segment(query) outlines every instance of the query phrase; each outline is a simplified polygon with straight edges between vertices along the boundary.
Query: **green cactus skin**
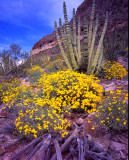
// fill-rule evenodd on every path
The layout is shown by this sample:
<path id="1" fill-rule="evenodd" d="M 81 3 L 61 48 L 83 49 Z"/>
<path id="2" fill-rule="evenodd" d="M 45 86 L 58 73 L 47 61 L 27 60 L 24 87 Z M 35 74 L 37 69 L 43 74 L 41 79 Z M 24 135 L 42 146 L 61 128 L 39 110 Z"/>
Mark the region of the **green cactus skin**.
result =
<path id="1" fill-rule="evenodd" d="M 106 17 L 104 26 L 101 36 L 98 47 L 96 53 L 92 66 L 92 69 L 91 74 L 94 74 L 95 69 L 98 61 L 99 55 L 101 51 L 101 47 L 103 42 L 104 36 L 107 28 L 108 18 L 108 14 L 106 11 Z"/>
<path id="2" fill-rule="evenodd" d="M 67 56 L 69 60 L 69 61 L 71 65 L 71 60 L 69 51 L 68 46 L 68 44 L 66 32 L 66 27 L 64 23 L 63 28 L 64 37 L 66 41 L 66 46 L 68 51 Z"/>
<path id="3" fill-rule="evenodd" d="M 66 52 L 67 57 L 71 65 L 69 50 L 68 49 L 67 39 L 65 38 L 67 38 L 64 33 L 62 23 L 61 18 L 59 18 L 59 23 L 61 35 L 64 47 L 64 48 Z"/>
<path id="4" fill-rule="evenodd" d="M 65 24 L 62 27 L 62 23 L 60 18 L 59 20 L 60 30 L 62 39 L 62 43 L 61 41 L 58 33 L 56 21 L 55 24 L 55 28 L 57 40 L 61 51 L 61 53 L 67 65 L 68 69 L 82 71 L 82 70 L 87 74 L 91 75 L 92 74 L 98 74 L 103 64 L 103 41 L 107 26 L 108 20 L 108 14 L 106 13 L 105 23 L 97 49 L 96 51 L 95 46 L 95 41 L 97 33 L 98 25 L 98 14 L 96 17 L 96 22 L 94 27 L 93 25 L 94 21 L 95 7 L 95 0 L 93 0 L 92 9 L 90 20 L 90 25 L 88 30 L 88 27 L 87 22 L 85 16 L 84 19 L 84 53 L 82 57 L 81 54 L 80 35 L 80 17 L 78 17 L 78 34 L 76 38 L 76 26 L 75 13 L 75 9 L 73 9 L 73 38 L 72 36 L 72 32 L 68 22 L 67 15 L 66 6 L 65 1 L 63 5 L 64 13 Z M 63 43 L 63 47 L 62 45 Z"/>
<path id="5" fill-rule="evenodd" d="M 64 10 L 64 16 L 66 27 L 67 41 L 68 39 L 69 51 L 70 55 L 73 68 L 76 69 L 77 67 L 77 63 L 75 57 L 73 48 L 72 44 L 71 35 L 70 28 L 68 23 L 67 14 L 65 1 L 63 6 Z"/>
<path id="6" fill-rule="evenodd" d="M 94 51 L 95 40 L 98 27 L 98 16 L 97 14 L 96 21 L 96 25 L 94 30 L 93 35 L 91 46 L 89 51 L 89 55 L 88 64 L 87 74 L 90 74 L 91 70 L 91 68 L 90 68 L 92 65 L 92 60 L 94 56 L 93 53 L 94 55 L 93 51 Z"/>
<path id="7" fill-rule="evenodd" d="M 61 53 L 65 61 L 68 68 L 68 69 L 72 70 L 72 68 L 65 53 L 60 40 L 57 28 L 57 23 L 55 21 L 55 28 L 57 40 L 61 51 Z"/>
<path id="8" fill-rule="evenodd" d="M 78 17 L 78 31 L 77 44 L 77 48 L 79 60 L 80 63 L 81 58 L 81 54 L 80 41 L 80 17 Z"/>
<path id="9" fill-rule="evenodd" d="M 101 52 L 99 57 L 96 73 L 95 71 L 95 75 L 98 75 L 100 71 L 102 66 L 103 66 L 103 43 L 101 47 Z"/>
<path id="10" fill-rule="evenodd" d="M 73 47 L 76 59 L 77 59 L 77 63 L 79 63 L 79 57 L 77 52 L 77 48 L 76 35 L 76 20 L 75 13 L 75 9 L 73 9 Z"/>
<path id="11" fill-rule="evenodd" d="M 84 17 L 84 43 L 83 44 L 84 48 L 83 59 L 83 64 L 84 62 L 83 66 L 84 64 L 84 69 L 87 70 L 88 64 L 88 25 L 87 24 L 86 17 Z"/>

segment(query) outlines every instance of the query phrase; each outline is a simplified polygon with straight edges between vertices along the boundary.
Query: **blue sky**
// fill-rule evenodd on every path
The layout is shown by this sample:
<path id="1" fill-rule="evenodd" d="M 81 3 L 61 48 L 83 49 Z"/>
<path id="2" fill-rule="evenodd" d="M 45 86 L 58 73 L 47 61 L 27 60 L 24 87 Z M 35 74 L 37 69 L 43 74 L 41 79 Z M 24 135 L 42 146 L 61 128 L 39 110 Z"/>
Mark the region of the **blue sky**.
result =
<path id="1" fill-rule="evenodd" d="M 54 20 L 58 21 L 59 17 L 61 17 L 63 21 L 63 2 L 64 0 L 0 0 L 0 52 L 4 49 L 8 49 L 11 44 L 15 43 L 21 46 L 23 51 L 30 51 L 35 43 L 43 37 L 52 32 L 53 32 L 54 28 Z M 77 9 L 77 7 L 85 0 L 65 0 L 67 6 L 68 17 L 70 21 L 72 15 L 72 10 L 73 8 Z"/>

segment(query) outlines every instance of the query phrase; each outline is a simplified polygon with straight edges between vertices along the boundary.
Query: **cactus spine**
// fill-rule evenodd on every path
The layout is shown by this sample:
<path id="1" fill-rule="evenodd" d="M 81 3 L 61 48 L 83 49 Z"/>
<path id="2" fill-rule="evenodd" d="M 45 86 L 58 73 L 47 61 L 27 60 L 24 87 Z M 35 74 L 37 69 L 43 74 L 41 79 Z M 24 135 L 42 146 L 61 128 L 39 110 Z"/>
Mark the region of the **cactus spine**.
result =
<path id="1" fill-rule="evenodd" d="M 55 29 L 58 43 L 63 57 L 66 63 L 68 68 L 72 70 L 78 70 L 81 68 L 88 74 L 94 74 L 98 73 L 101 67 L 103 58 L 103 41 L 107 26 L 108 20 L 108 15 L 106 12 L 106 17 L 104 26 L 99 43 L 96 51 L 95 46 L 95 42 L 97 33 L 98 25 L 98 15 L 96 16 L 96 20 L 95 27 L 93 27 L 95 11 L 95 0 L 93 0 L 90 21 L 89 30 L 88 27 L 86 17 L 84 17 L 84 27 L 83 25 L 84 31 L 84 41 L 83 43 L 84 47 L 84 52 L 83 56 L 81 56 L 81 52 L 80 35 L 80 16 L 78 19 L 78 28 L 76 28 L 76 24 L 75 9 L 73 9 L 73 35 L 72 37 L 72 32 L 70 26 L 68 22 L 66 7 L 65 1 L 63 5 L 64 13 L 65 24 L 62 26 L 61 18 L 59 21 L 60 31 L 62 39 L 62 42 L 61 40 L 58 33 L 56 21 L 55 24 Z M 78 31 L 78 35 L 76 37 L 76 30 Z M 62 45 L 63 43 L 63 47 Z"/>

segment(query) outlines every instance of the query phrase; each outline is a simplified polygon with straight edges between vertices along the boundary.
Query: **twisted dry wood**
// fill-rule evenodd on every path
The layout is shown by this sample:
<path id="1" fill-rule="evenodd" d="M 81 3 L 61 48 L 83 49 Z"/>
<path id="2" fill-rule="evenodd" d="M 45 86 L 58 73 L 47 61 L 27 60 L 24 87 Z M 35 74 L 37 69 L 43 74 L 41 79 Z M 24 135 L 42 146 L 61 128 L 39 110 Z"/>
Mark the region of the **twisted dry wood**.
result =
<path id="1" fill-rule="evenodd" d="M 78 127 L 75 123 L 76 128 L 70 137 L 68 137 L 68 138 L 65 142 L 61 147 L 61 152 L 63 152 L 68 145 L 69 145 L 71 141 L 77 134 L 79 130 L 78 131 Z M 52 160 L 56 160 L 57 157 L 56 152 L 51 159 Z"/>
<path id="2" fill-rule="evenodd" d="M 12 157 L 10 160 L 17 160 L 18 157 L 24 152 L 32 146 L 33 146 L 38 143 L 42 140 L 42 137 L 38 137 L 40 138 L 35 139 L 22 150 Z"/>
<path id="3" fill-rule="evenodd" d="M 14 145 L 15 145 L 20 142 L 24 139 L 24 137 L 20 137 L 20 138 L 13 142 L 5 146 L 4 145 L 4 149 L 6 149 L 13 146 Z"/>
<path id="4" fill-rule="evenodd" d="M 54 143 L 55 147 L 57 156 L 57 160 L 63 160 L 61 150 L 58 142 L 55 138 Z"/>
<path id="5" fill-rule="evenodd" d="M 47 138 L 46 138 L 42 144 L 42 147 L 40 149 L 40 160 L 44 160 L 45 158 L 45 152 L 49 145 L 51 140 L 51 135 L 49 134 Z"/>

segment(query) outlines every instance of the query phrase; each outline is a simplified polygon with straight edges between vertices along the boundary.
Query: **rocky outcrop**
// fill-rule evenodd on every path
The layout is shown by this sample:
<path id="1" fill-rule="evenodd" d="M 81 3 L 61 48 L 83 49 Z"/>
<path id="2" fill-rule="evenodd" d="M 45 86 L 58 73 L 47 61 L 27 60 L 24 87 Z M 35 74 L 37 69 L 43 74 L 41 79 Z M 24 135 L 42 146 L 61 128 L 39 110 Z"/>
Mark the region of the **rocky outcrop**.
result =
<path id="1" fill-rule="evenodd" d="M 100 27 L 100 31 L 102 27 L 103 29 L 104 18 L 105 20 L 105 14 L 107 10 L 109 13 L 108 31 L 109 32 L 113 32 L 115 27 L 117 27 L 115 28 L 121 32 L 122 32 L 123 29 L 127 29 L 128 27 L 128 0 L 107 0 L 96 0 L 96 13 L 100 14 L 99 15 L 100 21 L 99 20 Z M 34 45 L 32 49 L 32 54 L 35 55 L 40 53 L 41 54 L 46 54 L 48 51 L 50 55 L 53 54 L 59 54 L 60 52 L 57 42 L 55 32 L 53 32 L 53 33 L 44 37 L 36 43 Z M 83 17 L 86 16 L 88 21 L 91 11 L 92 1 L 90 0 L 84 0 L 84 1 L 78 8 L 76 14 L 76 19 L 79 15 L 81 18 L 81 31 L 83 34 L 83 26 L 82 28 L 83 22 Z M 70 22 L 72 25 L 72 20 Z M 54 47 L 54 52 L 53 50 Z M 89 24 L 89 21 L 88 22 Z"/>

